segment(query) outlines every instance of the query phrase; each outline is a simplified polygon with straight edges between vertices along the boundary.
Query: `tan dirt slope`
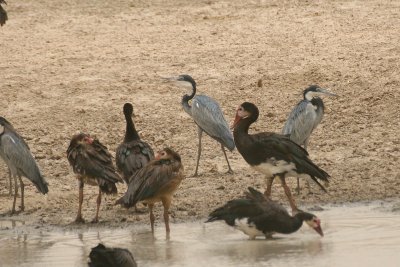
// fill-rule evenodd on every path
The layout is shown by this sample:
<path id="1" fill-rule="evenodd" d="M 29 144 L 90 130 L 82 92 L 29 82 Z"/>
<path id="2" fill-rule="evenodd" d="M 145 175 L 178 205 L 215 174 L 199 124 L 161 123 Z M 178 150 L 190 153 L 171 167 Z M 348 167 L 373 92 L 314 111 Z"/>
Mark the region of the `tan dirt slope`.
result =
<path id="1" fill-rule="evenodd" d="M 76 179 L 67 161 L 65 153 L 71 136 L 80 130 L 95 135 L 115 154 L 116 147 L 123 139 L 125 124 L 122 112 L 123 103 L 130 102 L 134 105 L 136 125 L 142 137 L 156 150 L 169 145 L 181 154 L 188 176 L 194 172 L 197 149 L 197 134 L 195 125 L 179 104 L 183 90 L 162 83 L 160 76 L 188 73 L 198 82 L 198 91 L 215 98 L 220 104 L 229 122 L 233 119 L 236 107 L 244 101 L 252 101 L 260 107 L 260 120 L 251 128 L 251 132 L 280 131 L 289 112 L 300 99 L 302 90 L 310 84 L 317 84 L 339 94 L 339 98 L 325 98 L 326 113 L 322 123 L 313 134 L 309 148 L 310 157 L 332 176 L 328 195 L 315 188 L 310 196 L 305 189 L 296 199 L 300 207 L 308 205 L 399 197 L 400 179 L 399 169 L 400 81 L 399 63 L 400 47 L 400 1 L 361 1 L 238 1 L 183 1 L 115 1 L 93 0 L 88 1 L 28 0 L 8 2 L 9 21 L 0 30 L 0 115 L 10 120 L 27 141 L 49 183 L 49 195 L 43 198 L 26 179 L 26 212 L 13 217 L 34 225 L 66 225 L 75 219 L 78 193 Z M 228 153 L 235 175 L 224 174 L 227 169 L 219 144 L 205 136 L 200 169 L 202 176 L 196 179 L 186 179 L 177 193 L 171 212 L 177 222 L 205 218 L 212 209 L 228 200 L 241 195 L 248 186 L 264 189 L 264 178 L 249 167 L 237 151 Z M 122 208 L 113 206 L 116 197 L 108 197 L 103 202 L 100 215 L 101 224 L 108 226 L 123 226 L 138 220 L 148 223 L 148 214 L 136 215 Z M 0 214 L 8 213 L 13 200 L 8 194 L 6 165 L 0 164 Z M 83 214 L 88 220 L 94 216 L 97 188 L 86 185 Z M 276 183 L 273 189 L 273 198 L 288 204 L 280 185 Z M 121 195 L 127 187 L 121 183 L 119 190 Z M 294 177 L 289 183 L 294 189 Z M 261 78 L 262 86 L 257 85 Z"/>

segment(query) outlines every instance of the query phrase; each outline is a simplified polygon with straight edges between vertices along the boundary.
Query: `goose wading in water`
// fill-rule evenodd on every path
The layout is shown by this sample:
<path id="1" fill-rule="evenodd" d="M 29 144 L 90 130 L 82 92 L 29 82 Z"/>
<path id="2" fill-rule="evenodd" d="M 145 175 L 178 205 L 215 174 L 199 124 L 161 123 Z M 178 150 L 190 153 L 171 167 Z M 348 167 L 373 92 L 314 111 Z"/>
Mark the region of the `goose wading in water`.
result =
<path id="1" fill-rule="evenodd" d="M 276 202 L 272 201 L 260 192 L 249 186 L 248 192 L 245 192 L 245 198 L 236 199 L 229 201 L 224 205 L 211 212 L 207 221 L 205 222 L 211 222 L 219 220 L 225 221 L 229 225 L 239 230 L 248 235 L 250 239 L 254 239 L 258 236 L 264 236 L 267 238 L 271 238 L 274 233 L 289 234 L 298 231 L 304 222 L 317 232 L 319 235 L 323 236 L 323 232 L 321 228 L 321 222 L 319 218 L 313 214 L 301 211 L 297 212 L 294 216 L 289 215 L 286 209 Z"/>

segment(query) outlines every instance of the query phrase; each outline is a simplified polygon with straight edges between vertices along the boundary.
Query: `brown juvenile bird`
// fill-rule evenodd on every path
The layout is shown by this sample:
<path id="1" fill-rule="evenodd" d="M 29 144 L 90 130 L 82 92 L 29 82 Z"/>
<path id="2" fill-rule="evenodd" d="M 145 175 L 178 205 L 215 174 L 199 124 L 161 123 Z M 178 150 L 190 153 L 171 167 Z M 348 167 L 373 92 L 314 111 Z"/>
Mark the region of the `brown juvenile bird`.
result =
<path id="1" fill-rule="evenodd" d="M 67 152 L 67 157 L 70 164 L 73 168 L 74 173 L 76 173 L 79 184 L 79 204 L 78 213 L 75 222 L 80 223 L 84 222 L 81 212 L 83 199 L 83 191 L 84 183 L 91 185 L 99 185 L 99 193 L 97 199 L 97 206 L 96 215 L 92 222 L 98 222 L 98 216 L 102 192 L 109 194 L 117 194 L 117 188 L 115 183 L 123 181 L 117 173 L 112 162 L 112 157 L 105 146 L 101 144 L 98 140 L 93 138 L 89 135 L 81 132 L 80 134 L 74 135 L 71 140 Z"/>
<path id="2" fill-rule="evenodd" d="M 179 154 L 169 148 L 165 148 L 157 153 L 155 159 L 151 161 L 131 178 L 128 189 L 124 196 L 117 201 L 116 204 L 121 204 L 128 208 L 134 206 L 137 202 L 141 201 L 149 206 L 150 214 L 150 219 L 152 232 L 154 232 L 154 225 L 155 217 L 153 213 L 154 204 L 161 201 L 164 208 L 164 217 L 166 232 L 170 232 L 168 211 L 170 207 L 173 195 L 184 178 L 183 170 L 183 166 L 181 162 L 181 158 Z"/>

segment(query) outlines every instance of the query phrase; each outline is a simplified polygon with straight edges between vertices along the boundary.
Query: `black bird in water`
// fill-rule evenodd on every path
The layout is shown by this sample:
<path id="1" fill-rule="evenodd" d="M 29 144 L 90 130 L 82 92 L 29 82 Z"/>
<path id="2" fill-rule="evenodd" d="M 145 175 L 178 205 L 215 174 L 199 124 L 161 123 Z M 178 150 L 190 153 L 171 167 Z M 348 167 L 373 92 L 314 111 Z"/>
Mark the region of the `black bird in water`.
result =
<path id="1" fill-rule="evenodd" d="M 165 148 L 156 154 L 155 159 L 151 161 L 143 168 L 137 172 L 135 176 L 131 178 L 127 191 L 124 196 L 117 201 L 116 204 L 120 204 L 128 208 L 133 206 L 140 201 L 148 205 L 150 213 L 150 219 L 152 232 L 154 232 L 154 227 L 155 217 L 153 213 L 153 209 L 156 202 L 162 202 L 164 209 L 164 217 L 166 232 L 170 233 L 169 220 L 169 216 L 168 212 L 172 201 L 173 195 L 184 178 L 183 169 L 180 155 L 176 152 L 169 148 Z"/>
<path id="2" fill-rule="evenodd" d="M 23 176 L 29 179 L 42 194 L 48 194 L 48 184 L 41 173 L 37 164 L 33 156 L 30 151 L 29 147 L 22 137 L 17 132 L 9 121 L 2 117 L 0 117 L 0 155 L 8 166 L 10 176 L 14 177 L 14 198 L 11 213 L 15 213 L 16 200 L 18 192 L 18 187 L 17 176 L 19 180 L 21 191 L 21 204 L 20 208 L 23 212 L 25 208 L 24 201 L 24 184 L 21 176 Z M 11 185 L 11 179 L 10 181 L 10 187 Z"/>
<path id="3" fill-rule="evenodd" d="M 122 143 L 118 147 L 116 153 L 116 164 L 118 169 L 122 174 L 122 176 L 126 183 L 129 184 L 129 179 L 135 175 L 137 171 L 144 167 L 148 162 L 154 158 L 154 153 L 152 149 L 149 144 L 141 140 L 139 135 L 135 127 L 134 123 L 132 119 L 133 111 L 133 107 L 130 103 L 126 103 L 123 107 L 123 111 L 126 121 L 126 130 L 124 139 Z"/>
<path id="4" fill-rule="evenodd" d="M 236 199 L 229 201 L 223 206 L 211 212 L 207 221 L 205 222 L 211 222 L 219 220 L 223 220 L 229 225 L 245 233 L 250 239 L 254 239 L 258 236 L 264 236 L 267 238 L 271 238 L 273 233 L 289 234 L 297 231 L 302 225 L 304 221 L 319 234 L 323 237 L 323 233 L 320 224 L 320 219 L 311 213 L 300 211 L 293 216 L 290 216 L 286 209 L 276 202 L 273 201 L 266 197 L 260 192 L 249 186 L 248 192 L 245 192 L 245 198 Z"/>
<path id="5" fill-rule="evenodd" d="M 256 170 L 264 174 L 267 180 L 267 188 L 265 193 L 267 197 L 270 197 L 272 184 L 275 177 L 279 177 L 293 212 L 298 210 L 295 203 L 289 188 L 286 183 L 285 178 L 290 176 L 297 177 L 310 178 L 316 183 L 326 192 L 326 189 L 322 186 L 318 180 L 327 181 L 330 176 L 311 161 L 308 156 L 308 152 L 300 146 L 291 140 L 286 136 L 274 133 L 267 132 L 250 135 L 248 132 L 250 125 L 258 119 L 259 111 L 257 107 L 252 103 L 244 102 L 238 108 L 233 126 L 234 130 L 234 139 L 238 150 L 248 164 Z"/>
<path id="6" fill-rule="evenodd" d="M 185 94 L 182 98 L 181 103 L 183 108 L 187 114 L 192 117 L 192 118 L 198 127 L 198 140 L 199 138 L 197 161 L 194 176 L 198 176 L 198 170 L 201 153 L 201 145 L 202 133 L 204 132 L 221 144 L 221 148 L 223 152 L 228 165 L 228 173 L 233 173 L 226 154 L 224 147 L 228 148 L 230 151 L 234 151 L 235 145 L 234 140 L 228 124 L 225 119 L 222 111 L 218 103 L 210 97 L 205 95 L 196 95 L 196 83 L 192 77 L 188 75 L 180 75 L 177 77 L 171 77 L 166 80 L 171 81 L 177 85 L 192 90 L 190 95 Z M 188 102 L 191 101 L 191 106 Z"/>
<path id="7" fill-rule="evenodd" d="M 88 264 L 89 267 L 137 267 L 136 261 L 130 251 L 126 249 L 120 248 L 111 248 L 107 247 L 100 243 L 97 246 L 92 248 L 89 255 L 90 261 Z"/>
<path id="8" fill-rule="evenodd" d="M 98 220 L 99 208 L 100 208 L 102 192 L 109 194 L 117 194 L 117 188 L 115 184 L 123 181 L 117 173 L 112 161 L 112 157 L 107 148 L 103 145 L 97 139 L 93 138 L 88 134 L 80 133 L 73 136 L 67 151 L 67 157 L 69 162 L 77 176 L 79 183 L 79 200 L 78 213 L 75 222 L 83 224 L 84 220 L 81 213 L 83 200 L 83 192 L 84 184 L 99 186 L 99 191 L 97 199 L 97 205 L 96 214 L 92 222 L 97 224 Z"/>
<path id="9" fill-rule="evenodd" d="M 7 4 L 5 0 L 0 0 L 0 22 L 0 26 L 3 26 L 6 22 L 8 20 L 8 16 L 6 11 L 1 5 L 2 4 Z"/>
<path id="10" fill-rule="evenodd" d="M 304 90 L 303 95 L 304 99 L 297 104 L 289 115 L 281 134 L 288 135 L 291 140 L 300 145 L 303 145 L 305 150 L 307 150 L 310 137 L 312 133 L 318 125 L 322 120 L 324 113 L 324 109 L 325 109 L 323 101 L 319 96 L 323 95 L 332 96 L 337 96 L 336 94 L 332 93 L 327 90 L 322 88 L 317 85 L 312 85 Z M 297 191 L 299 192 L 300 189 L 299 184 L 299 178 L 297 178 Z"/>

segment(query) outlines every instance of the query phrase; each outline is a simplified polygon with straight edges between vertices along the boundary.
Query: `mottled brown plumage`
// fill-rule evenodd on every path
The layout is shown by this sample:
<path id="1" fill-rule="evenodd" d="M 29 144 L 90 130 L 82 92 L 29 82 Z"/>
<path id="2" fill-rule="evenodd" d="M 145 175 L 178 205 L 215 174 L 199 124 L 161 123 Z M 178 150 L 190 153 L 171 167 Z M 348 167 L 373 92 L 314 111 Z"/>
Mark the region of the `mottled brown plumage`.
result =
<path id="1" fill-rule="evenodd" d="M 96 215 L 93 222 L 98 222 L 99 207 L 101 202 L 101 196 L 102 192 L 109 194 L 114 194 L 118 192 L 115 183 L 123 181 L 116 172 L 115 168 L 112 162 L 112 157 L 105 146 L 100 143 L 97 139 L 93 139 L 89 134 L 81 133 L 73 136 L 67 151 L 67 158 L 74 171 L 77 175 L 77 179 L 79 180 L 79 203 L 78 214 L 75 222 L 84 222 L 81 214 L 81 210 L 83 199 L 83 191 L 84 183 L 92 185 L 99 185 L 99 194 L 97 200 L 97 208 Z"/>
<path id="2" fill-rule="evenodd" d="M 137 202 L 141 201 L 149 206 L 150 212 L 150 218 L 152 231 L 154 232 L 154 222 L 153 207 L 156 202 L 162 202 L 164 207 L 164 217 L 167 233 L 170 232 L 168 211 L 171 203 L 173 194 L 177 189 L 183 179 L 184 179 L 183 168 L 179 154 L 168 148 L 165 148 L 157 153 L 155 159 L 151 161 L 134 176 L 131 180 L 127 191 L 124 196 L 117 201 L 116 204 L 121 204 L 128 208 L 134 206 Z"/>

